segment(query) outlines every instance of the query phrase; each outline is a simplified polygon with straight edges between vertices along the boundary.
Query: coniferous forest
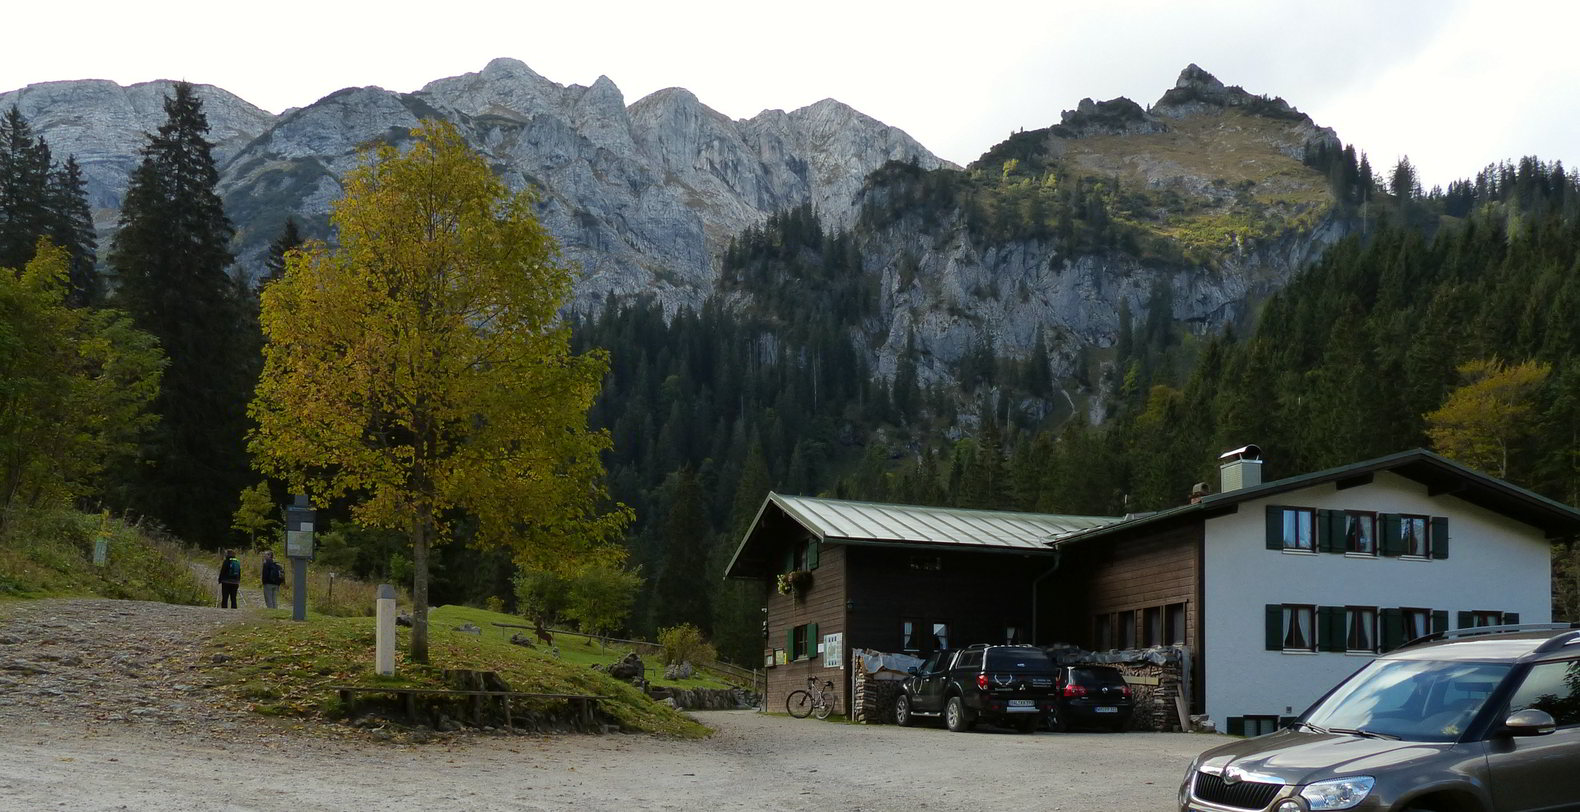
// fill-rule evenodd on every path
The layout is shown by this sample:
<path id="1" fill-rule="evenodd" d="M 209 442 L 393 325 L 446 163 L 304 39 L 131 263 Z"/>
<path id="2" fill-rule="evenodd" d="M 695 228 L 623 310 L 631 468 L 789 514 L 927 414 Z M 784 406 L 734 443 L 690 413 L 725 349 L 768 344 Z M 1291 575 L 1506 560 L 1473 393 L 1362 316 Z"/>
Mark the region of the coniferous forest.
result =
<path id="1" fill-rule="evenodd" d="M 1103 392 L 1101 411 L 1058 409 L 1048 348 L 1040 342 L 1026 358 L 999 357 L 990 341 L 965 354 L 946 383 L 921 381 L 914 341 L 891 376 L 879 375 L 859 327 L 877 317 L 881 291 L 862 250 L 864 230 L 884 227 L 883 211 L 871 208 L 850 232 L 831 232 L 809 206 L 787 210 L 737 236 L 724 254 L 718 288 L 700 308 L 666 312 L 656 301 L 608 299 L 594 312 L 568 313 L 575 352 L 607 349 L 611 368 L 587 421 L 613 436 L 605 461 L 610 498 L 636 511 L 625 542 L 644 579 L 627 631 L 646 636 L 681 622 L 696 623 L 727 656 L 749 661 L 760 651 L 761 584 L 725 582 L 721 572 L 768 490 L 843 498 L 1046 512 L 1113 515 L 1183 504 L 1194 482 L 1214 482 L 1217 453 L 1252 441 L 1266 449 L 1269 480 L 1417 447 L 1430 447 L 1562 502 L 1580 501 L 1580 184 L 1564 167 L 1531 158 L 1493 166 L 1444 190 L 1422 192 L 1407 159 L 1376 179 L 1365 157 L 1346 150 L 1306 158 L 1330 177 L 1337 212 L 1359 226 L 1241 324 L 1218 335 L 1192 335 L 1175 322 L 1161 293 L 1140 313 L 1122 312 L 1114 353 L 1074 372 L 1086 389 Z M 20 271 L 34 260 L 40 237 L 66 250 L 63 306 L 103 313 L 123 343 L 140 348 L 156 426 L 104 446 L 101 461 L 48 488 L 87 509 L 103 507 L 156 520 L 190 541 L 216 548 L 240 539 L 230 524 L 241 490 L 258 483 L 245 457 L 245 407 L 259 373 L 256 287 L 245 278 L 274 279 L 300 237 L 289 219 L 264 267 L 246 275 L 231 264 L 232 226 L 220 204 L 202 109 L 187 88 L 167 101 L 168 124 L 150 137 L 102 267 L 76 161 L 56 161 L 15 108 L 0 121 L 0 266 Z M 1090 251 L 1167 252 L 1108 222 L 1104 207 L 1085 205 L 1112 190 L 1067 182 L 1033 223 L 1033 237 L 1071 240 Z M 509 555 L 471 550 L 464 518 L 433 564 L 433 603 L 514 600 Z M 1028 228 L 984 192 L 950 186 L 949 176 L 891 164 L 886 198 L 939 208 L 976 200 L 963 220 L 983 240 L 1025 239 Z M 341 526 L 325 541 L 324 561 L 358 575 L 399 579 L 411 571 L 400 535 L 355 529 L 330 505 Z M 31 379 L 20 361 L 9 361 L 9 384 Z M 8 454 L 28 441 L 15 432 L 0 438 Z M 1478 409 L 1475 397 L 1492 397 L 1499 410 Z"/>

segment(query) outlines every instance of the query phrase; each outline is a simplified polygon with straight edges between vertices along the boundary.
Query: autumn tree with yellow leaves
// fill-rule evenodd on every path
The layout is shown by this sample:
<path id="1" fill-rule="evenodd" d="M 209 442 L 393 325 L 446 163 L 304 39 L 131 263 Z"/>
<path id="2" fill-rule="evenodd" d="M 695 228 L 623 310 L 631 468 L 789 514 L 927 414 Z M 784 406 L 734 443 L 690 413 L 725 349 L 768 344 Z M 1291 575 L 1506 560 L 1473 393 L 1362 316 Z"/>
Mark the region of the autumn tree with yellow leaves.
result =
<path id="1" fill-rule="evenodd" d="M 520 565 L 541 568 L 619 557 L 612 539 L 630 519 L 629 509 L 607 503 L 600 452 L 610 445 L 606 432 L 588 431 L 585 417 L 608 366 L 604 353 L 572 354 L 568 330 L 557 315 L 573 281 L 555 242 L 531 213 L 531 195 L 510 192 L 450 124 L 429 122 L 417 130 L 409 150 L 383 145 L 345 179 L 345 195 L 332 209 L 339 245 L 310 244 L 287 255 L 285 273 L 261 293 L 266 366 L 249 411 L 258 424 L 249 441 L 258 470 L 304 488 L 318 500 L 348 499 L 355 522 L 408 533 L 414 568 L 412 658 L 426 663 L 429 553 L 458 518 L 469 517 L 479 546 L 509 548 Z"/>
<path id="2" fill-rule="evenodd" d="M 1503 478 L 1507 477 L 1509 452 L 1512 445 L 1534 430 L 1535 397 L 1551 373 L 1551 365 L 1529 361 L 1510 367 L 1495 359 L 1469 361 L 1457 368 L 1464 384 L 1451 392 L 1441 407 L 1425 415 L 1428 433 L 1436 450 L 1465 464 Z"/>

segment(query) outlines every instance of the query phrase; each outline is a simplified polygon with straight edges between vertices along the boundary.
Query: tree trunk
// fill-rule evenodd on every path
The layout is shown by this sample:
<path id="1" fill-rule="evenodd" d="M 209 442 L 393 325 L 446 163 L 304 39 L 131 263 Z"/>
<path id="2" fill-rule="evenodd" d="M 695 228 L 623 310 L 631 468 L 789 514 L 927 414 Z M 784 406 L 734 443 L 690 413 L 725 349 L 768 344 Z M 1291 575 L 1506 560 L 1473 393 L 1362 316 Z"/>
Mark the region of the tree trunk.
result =
<path id="1" fill-rule="evenodd" d="M 413 604 L 411 646 L 411 654 L 413 662 L 425 664 L 429 662 L 428 651 L 428 550 L 431 532 L 431 513 L 428 505 L 421 505 L 419 509 L 413 532 Z"/>

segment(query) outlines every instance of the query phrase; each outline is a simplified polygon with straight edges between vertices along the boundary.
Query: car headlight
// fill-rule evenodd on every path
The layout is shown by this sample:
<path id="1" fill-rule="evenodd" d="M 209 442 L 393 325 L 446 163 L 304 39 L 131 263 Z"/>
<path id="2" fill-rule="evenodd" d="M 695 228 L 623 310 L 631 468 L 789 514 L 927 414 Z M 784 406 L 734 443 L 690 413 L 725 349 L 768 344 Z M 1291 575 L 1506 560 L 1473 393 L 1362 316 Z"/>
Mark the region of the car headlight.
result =
<path id="1" fill-rule="evenodd" d="M 1349 809 L 1361 803 L 1368 795 L 1375 785 L 1375 778 L 1368 776 L 1355 776 L 1353 777 L 1316 782 L 1301 789 L 1299 795 L 1308 803 L 1311 810 L 1340 810 Z"/>

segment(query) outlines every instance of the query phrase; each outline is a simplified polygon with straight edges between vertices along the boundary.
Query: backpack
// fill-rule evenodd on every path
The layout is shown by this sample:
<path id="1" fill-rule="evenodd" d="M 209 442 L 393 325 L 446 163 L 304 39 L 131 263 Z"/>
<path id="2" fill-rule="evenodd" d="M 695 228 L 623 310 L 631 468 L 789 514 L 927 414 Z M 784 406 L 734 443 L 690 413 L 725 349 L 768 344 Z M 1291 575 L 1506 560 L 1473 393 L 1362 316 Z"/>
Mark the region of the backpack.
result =
<path id="1" fill-rule="evenodd" d="M 276 561 L 269 561 L 266 566 L 263 575 L 263 583 L 268 584 L 279 585 L 284 583 L 283 567 Z"/>
<path id="2" fill-rule="evenodd" d="M 241 578 L 241 566 L 239 560 L 235 558 L 227 558 L 223 565 L 223 580 L 234 580 L 239 582 Z"/>

